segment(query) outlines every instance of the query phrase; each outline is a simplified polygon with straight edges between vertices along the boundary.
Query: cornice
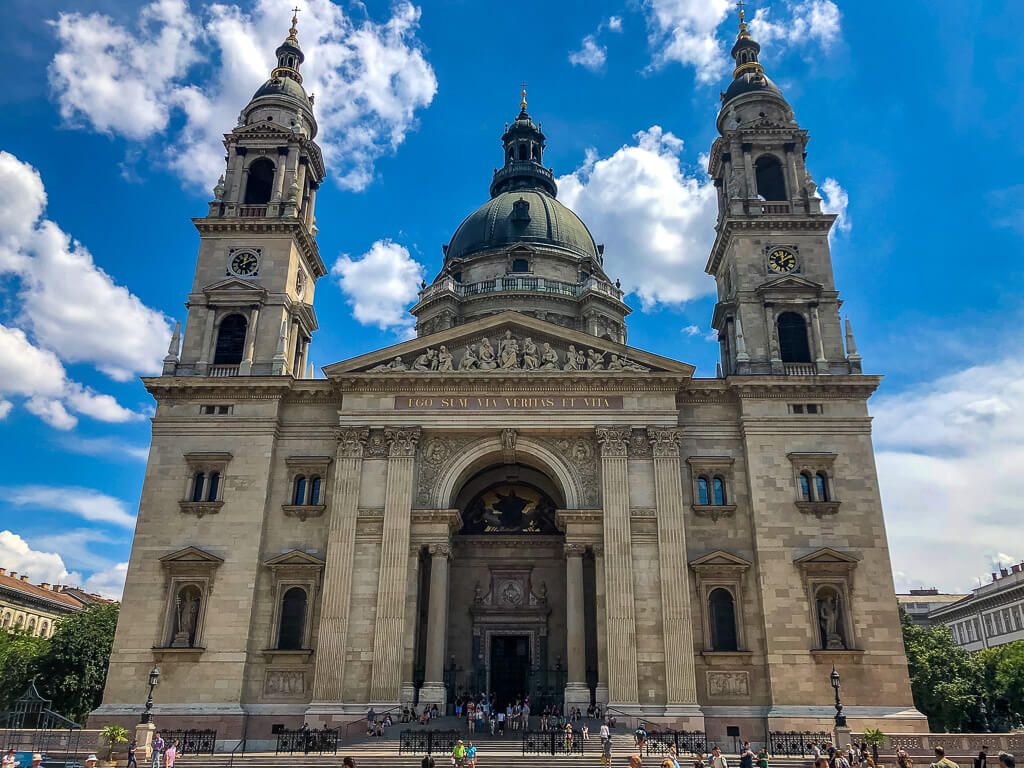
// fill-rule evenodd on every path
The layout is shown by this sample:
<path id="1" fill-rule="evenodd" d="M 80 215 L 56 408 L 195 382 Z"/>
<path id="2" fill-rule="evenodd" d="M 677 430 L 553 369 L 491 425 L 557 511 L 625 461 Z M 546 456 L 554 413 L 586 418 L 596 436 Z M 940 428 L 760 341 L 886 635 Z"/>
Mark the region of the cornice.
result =
<path id="1" fill-rule="evenodd" d="M 778 231 L 829 232 L 836 218 L 836 214 L 823 214 L 791 213 L 740 217 L 730 214 L 725 217 L 719 226 L 715 241 L 705 267 L 705 272 L 710 275 L 714 275 L 724 254 L 726 245 L 734 233 L 741 231 L 755 231 L 759 233 Z"/>
<path id="2" fill-rule="evenodd" d="M 882 380 L 881 376 L 869 375 L 775 376 L 770 374 L 761 376 L 731 376 L 724 380 L 739 399 L 789 399 L 799 397 L 823 399 L 841 399 L 866 400 L 875 392 Z"/>
<path id="3" fill-rule="evenodd" d="M 476 393 L 567 392 L 586 392 L 611 394 L 654 391 L 675 392 L 690 378 L 687 374 L 615 372 L 582 372 L 578 374 L 568 374 L 564 372 L 546 372 L 534 370 L 504 373 L 494 371 L 478 374 L 464 372 L 448 373 L 422 372 L 393 372 L 337 374 L 333 380 L 343 392 L 367 392 L 422 393 L 439 391 Z"/>
<path id="4" fill-rule="evenodd" d="M 300 250 L 310 263 L 314 278 L 320 278 L 328 275 L 315 238 L 302 220 L 295 217 L 240 218 L 236 217 L 197 217 L 192 219 L 194 226 L 201 235 L 242 233 L 265 234 L 289 234 L 299 246 Z"/>

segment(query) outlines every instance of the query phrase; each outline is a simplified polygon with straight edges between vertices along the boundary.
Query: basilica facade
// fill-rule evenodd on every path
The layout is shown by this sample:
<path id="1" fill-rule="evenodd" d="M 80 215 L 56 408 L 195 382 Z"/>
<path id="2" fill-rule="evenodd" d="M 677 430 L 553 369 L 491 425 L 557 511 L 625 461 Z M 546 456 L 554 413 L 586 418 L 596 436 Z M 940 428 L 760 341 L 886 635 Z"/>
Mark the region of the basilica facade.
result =
<path id="1" fill-rule="evenodd" d="M 760 738 L 766 730 L 823 730 L 834 715 L 830 671 L 838 670 L 850 725 L 898 733 L 927 727 L 912 703 L 873 455 L 867 402 L 880 378 L 864 374 L 849 324 L 841 321 L 827 237 L 836 217 L 824 212 L 805 163 L 808 135 L 758 61 L 759 48 L 742 23 L 732 54 L 737 66 L 722 102 L 708 167 L 719 197 L 717 236 L 705 268 L 718 287 L 712 323 L 722 350 L 716 377 L 695 379 L 692 365 L 628 346 L 625 295 L 604 269 L 604 252 L 581 219 L 558 201 L 554 173 L 543 164 L 546 138 L 523 103 L 501 138 L 504 164 L 492 176 L 489 200 L 465 219 L 446 246 L 441 271 L 418 295 L 415 339 L 325 367 L 318 378 L 308 368 L 316 283 L 327 274 L 316 243 L 315 194 L 325 175 L 313 106 L 302 85 L 302 53 L 293 23 L 274 69 L 225 138 L 228 162 L 205 216 L 194 220 L 201 241 L 184 334 L 175 333 L 162 375 L 144 381 L 157 403 L 149 460 L 105 696 L 93 722 L 134 721 L 153 665 L 162 669 L 154 713 L 161 727 L 216 727 L 219 740 L 269 741 L 276 726 L 336 725 L 405 703 L 449 705 L 459 694 L 487 692 L 501 704 L 529 694 L 534 706 L 585 707 L 592 702 L 679 728 Z"/>

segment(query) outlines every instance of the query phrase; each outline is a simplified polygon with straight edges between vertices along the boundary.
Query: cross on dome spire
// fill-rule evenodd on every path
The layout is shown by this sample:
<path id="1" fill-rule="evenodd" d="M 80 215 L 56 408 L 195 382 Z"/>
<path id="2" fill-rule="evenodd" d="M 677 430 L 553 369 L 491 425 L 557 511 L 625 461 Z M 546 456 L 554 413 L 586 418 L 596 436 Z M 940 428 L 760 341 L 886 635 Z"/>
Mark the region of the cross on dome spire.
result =
<path id="1" fill-rule="evenodd" d="M 301 9 L 297 6 L 291 10 L 293 10 L 293 16 L 291 20 L 291 26 L 289 30 L 288 38 L 297 40 L 297 25 L 298 21 L 297 14 Z"/>
<path id="2" fill-rule="evenodd" d="M 520 103 L 521 111 L 525 113 L 527 108 L 527 93 L 526 89 L 528 84 L 524 81 L 521 85 L 521 101 Z"/>

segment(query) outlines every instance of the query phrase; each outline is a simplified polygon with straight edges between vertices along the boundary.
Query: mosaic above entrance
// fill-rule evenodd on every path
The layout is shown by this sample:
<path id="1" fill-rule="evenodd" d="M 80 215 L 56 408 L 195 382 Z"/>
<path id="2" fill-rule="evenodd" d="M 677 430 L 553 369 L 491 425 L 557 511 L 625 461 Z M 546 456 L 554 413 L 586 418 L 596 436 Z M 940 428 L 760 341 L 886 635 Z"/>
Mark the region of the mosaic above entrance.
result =
<path id="1" fill-rule="evenodd" d="M 494 534 L 558 534 L 555 524 L 555 505 L 548 496 L 534 487 L 521 483 L 504 483 L 490 488 L 477 495 L 467 507 L 463 515 L 464 523 L 461 533 L 465 535 Z"/>

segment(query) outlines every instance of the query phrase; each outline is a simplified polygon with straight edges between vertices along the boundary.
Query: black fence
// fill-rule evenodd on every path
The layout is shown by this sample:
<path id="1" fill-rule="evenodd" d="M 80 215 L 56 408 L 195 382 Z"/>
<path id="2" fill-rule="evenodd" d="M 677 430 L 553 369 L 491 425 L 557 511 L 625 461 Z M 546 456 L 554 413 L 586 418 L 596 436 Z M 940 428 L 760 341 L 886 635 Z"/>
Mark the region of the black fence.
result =
<path id="1" fill-rule="evenodd" d="M 217 730 L 208 730 L 188 729 L 186 730 L 162 730 L 161 735 L 167 745 L 178 742 L 178 755 L 213 755 L 215 751 Z"/>
<path id="2" fill-rule="evenodd" d="M 460 736 L 459 732 L 454 730 L 406 730 L 400 732 L 399 747 L 399 754 L 439 754 L 451 752 Z"/>
<path id="3" fill-rule="evenodd" d="M 47 764 L 59 768 L 74 762 L 79 751 L 79 743 L 82 730 L 81 726 L 53 711 L 51 700 L 44 699 L 39 693 L 33 680 L 22 696 L 14 702 L 11 710 L 0 715 L 0 725 L 3 751 L 12 748 L 19 751 L 47 754 Z"/>
<path id="4" fill-rule="evenodd" d="M 832 740 L 831 734 L 827 732 L 802 732 L 791 731 L 787 732 L 769 732 L 769 753 L 775 756 L 795 757 L 796 756 L 805 757 L 813 755 L 815 745 L 819 746 Z"/>
<path id="5" fill-rule="evenodd" d="M 687 731 L 661 730 L 659 731 L 649 731 L 643 747 L 645 755 L 664 755 L 674 751 L 680 755 L 686 754 L 703 755 L 707 754 L 707 741 L 705 731 Z"/>
<path id="6" fill-rule="evenodd" d="M 335 729 L 300 729 L 296 730 L 283 730 L 278 732 L 276 750 L 277 754 L 293 754 L 297 753 L 308 754 L 336 754 L 339 746 L 339 731 Z"/>
<path id="7" fill-rule="evenodd" d="M 524 731 L 522 737 L 522 755 L 583 755 L 584 741 L 580 730 L 573 730 L 570 734 L 564 730 L 551 730 L 549 731 Z"/>

